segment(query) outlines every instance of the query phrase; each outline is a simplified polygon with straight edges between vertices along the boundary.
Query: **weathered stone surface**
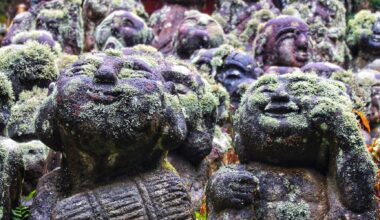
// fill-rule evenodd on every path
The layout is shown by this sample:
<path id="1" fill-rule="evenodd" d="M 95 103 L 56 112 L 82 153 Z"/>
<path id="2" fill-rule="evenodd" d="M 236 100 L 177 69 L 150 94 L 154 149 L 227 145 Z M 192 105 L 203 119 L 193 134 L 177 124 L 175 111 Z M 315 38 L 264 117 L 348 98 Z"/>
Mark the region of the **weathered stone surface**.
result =
<path id="1" fill-rule="evenodd" d="M 310 51 L 309 46 L 309 29 L 307 24 L 302 20 L 298 18 L 290 16 L 282 16 L 269 20 L 262 29 L 261 28 L 256 38 L 254 44 L 255 52 L 255 57 L 260 67 L 266 70 L 271 66 L 301 67 L 307 63 L 309 59 L 309 55 Z"/>
<path id="2" fill-rule="evenodd" d="M 207 194 L 209 219 L 237 218 L 250 219 L 338 219 L 342 218 L 355 219 L 376 219 L 378 211 L 374 187 L 376 170 L 367 151 L 354 114 L 349 96 L 345 94 L 346 89 L 344 85 L 336 81 L 320 78 L 314 75 L 297 72 L 280 76 L 270 74 L 262 77 L 247 91 L 238 110 L 234 126 L 236 130 L 235 142 L 237 152 L 242 162 L 241 166 L 223 168 L 214 175 L 209 182 Z"/>
<path id="3" fill-rule="evenodd" d="M 136 14 L 145 20 L 148 16 L 140 0 L 110 0 L 112 1 L 106 0 L 84 0 L 83 5 L 83 15 L 85 34 L 85 42 L 84 51 L 88 52 L 95 48 L 95 30 L 98 25 L 109 15 L 113 12 L 117 10 L 123 10 L 132 12 Z"/>
<path id="4" fill-rule="evenodd" d="M 17 207 L 21 196 L 22 184 L 24 172 L 23 162 L 21 153 L 16 142 L 8 138 L 0 137 L 0 219 L 11 220 L 11 210 Z"/>
<path id="5" fill-rule="evenodd" d="M 124 47 L 130 47 L 134 46 L 138 44 L 150 44 L 153 39 L 153 33 L 151 29 L 147 27 L 146 23 L 139 17 L 135 14 L 131 12 L 124 10 L 116 10 L 109 15 L 100 23 L 96 29 L 95 34 L 95 41 L 96 49 L 102 51 L 112 48 L 113 49 L 120 49 Z"/>
<path id="6" fill-rule="evenodd" d="M 208 49 L 218 47 L 224 43 L 224 33 L 222 28 L 218 22 L 208 15 L 195 10 L 192 10 L 185 13 L 185 16 L 182 22 L 178 25 L 178 29 L 176 30 L 174 39 L 173 40 L 173 47 L 171 53 L 177 56 L 182 59 L 189 59 L 193 53 L 197 50 L 202 49 Z"/>
<path id="7" fill-rule="evenodd" d="M 62 73 L 54 87 L 53 91 L 41 108 L 36 121 L 36 129 L 41 140 L 52 149 L 62 152 L 61 168 L 49 173 L 40 180 L 37 189 L 38 193 L 32 208 L 32 219 L 54 218 L 58 219 L 77 218 L 97 218 L 114 219 L 118 218 L 191 219 L 193 215 L 191 200 L 184 184 L 172 166 L 164 159 L 167 151 L 177 148 L 179 152 L 189 152 L 189 160 L 197 159 L 205 153 L 212 139 L 213 127 L 216 121 L 217 100 L 208 90 L 208 85 L 190 65 L 172 58 L 165 59 L 152 48 L 143 46 L 122 50 L 108 50 L 104 53 L 85 55 Z"/>
<path id="8" fill-rule="evenodd" d="M 312 42 L 312 52 L 310 59 L 315 62 L 330 62 L 345 67 L 347 67 L 351 58 L 350 51 L 345 42 L 346 34 L 346 10 L 343 3 L 338 0 L 315 0 L 311 1 L 305 0 L 293 0 L 281 11 L 285 14 L 300 17 L 308 24 L 310 29 L 309 31 Z"/>

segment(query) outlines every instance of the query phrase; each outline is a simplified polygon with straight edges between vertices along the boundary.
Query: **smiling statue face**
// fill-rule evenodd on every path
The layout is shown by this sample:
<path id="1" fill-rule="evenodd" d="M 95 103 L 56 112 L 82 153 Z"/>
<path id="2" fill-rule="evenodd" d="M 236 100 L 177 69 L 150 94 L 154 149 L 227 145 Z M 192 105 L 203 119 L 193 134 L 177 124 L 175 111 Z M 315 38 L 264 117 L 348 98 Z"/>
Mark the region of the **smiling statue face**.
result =
<path id="1" fill-rule="evenodd" d="M 184 20 L 178 29 L 177 36 L 175 40 L 175 50 L 178 56 L 183 59 L 189 59 L 192 54 L 197 50 L 203 48 L 207 49 L 210 48 L 214 48 L 219 46 L 223 43 L 224 39 L 224 33 L 222 27 L 212 18 L 208 15 L 195 11 L 189 11 Z"/>
<path id="2" fill-rule="evenodd" d="M 239 108 L 236 120 L 237 134 L 237 147 L 239 155 L 244 158 L 262 160 L 277 163 L 287 163 L 291 164 L 315 162 L 317 155 L 320 156 L 321 138 L 314 138 L 319 135 L 317 129 L 312 126 L 312 114 L 316 105 L 321 102 L 329 101 L 345 105 L 351 102 L 349 98 L 345 93 L 345 88 L 343 84 L 331 80 L 320 78 L 312 74 L 305 74 L 301 72 L 296 72 L 279 76 L 270 74 L 263 76 L 248 90 L 243 99 Z M 289 149 L 293 152 L 289 155 Z M 323 110 L 319 114 L 323 114 Z"/>
<path id="3" fill-rule="evenodd" d="M 120 49 L 124 47 L 131 47 L 138 44 L 149 44 L 153 38 L 153 34 L 150 28 L 148 28 L 144 21 L 134 13 L 123 10 L 115 11 L 105 18 L 101 24 L 97 27 L 95 37 L 96 35 L 96 45 L 98 50 L 105 50 L 111 48 L 116 49 Z"/>
<path id="4" fill-rule="evenodd" d="M 362 49 L 363 50 L 374 55 L 379 55 L 380 53 L 380 18 L 377 18 L 376 22 L 372 25 L 372 34 L 370 35 L 365 34 L 367 33 L 363 33 L 361 37 L 360 45 Z"/>
<path id="5" fill-rule="evenodd" d="M 290 29 L 287 33 L 282 34 L 277 41 L 277 54 L 278 56 L 277 61 L 277 65 L 284 66 L 301 67 L 306 64 L 309 58 L 308 53 L 308 33 L 300 30 L 294 29 Z"/>
<path id="6" fill-rule="evenodd" d="M 163 94 L 157 82 L 151 80 L 154 74 L 149 71 L 149 65 L 141 60 L 137 63 L 132 60 L 127 61 L 119 57 L 100 55 L 90 55 L 86 59 L 82 59 L 65 71 L 58 80 L 55 99 L 57 120 L 61 133 L 65 134 L 64 148 L 73 148 L 95 156 L 116 154 L 114 159 L 122 163 L 124 157 L 128 158 L 128 162 L 144 161 L 147 154 L 152 155 L 153 149 L 157 142 L 161 120 Z M 130 73 L 134 73 L 134 77 L 130 77 Z"/>

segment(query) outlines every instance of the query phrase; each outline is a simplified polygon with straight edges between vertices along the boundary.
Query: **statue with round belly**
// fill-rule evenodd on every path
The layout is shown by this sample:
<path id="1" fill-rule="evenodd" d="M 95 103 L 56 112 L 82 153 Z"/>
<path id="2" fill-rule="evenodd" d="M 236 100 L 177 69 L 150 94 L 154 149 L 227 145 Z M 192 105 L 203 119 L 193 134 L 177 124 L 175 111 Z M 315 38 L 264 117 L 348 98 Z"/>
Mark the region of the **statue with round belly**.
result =
<path id="1" fill-rule="evenodd" d="M 108 50 L 104 53 L 86 55 L 63 72 L 56 83 L 53 91 L 40 110 L 36 123 L 36 128 L 41 139 L 44 143 L 55 150 L 63 152 L 61 168 L 51 172 L 39 180 L 37 193 L 31 212 L 32 219 L 70 219 L 74 218 L 133 219 L 192 219 L 193 209 L 186 187 L 174 169 L 166 159 L 165 152 L 177 148 L 197 155 L 196 148 L 209 141 L 213 122 L 206 121 L 202 125 L 195 114 L 210 119 L 215 112 L 216 104 L 208 105 L 210 96 L 203 96 L 204 84 L 199 76 L 184 66 L 178 65 L 175 60 L 165 60 L 157 53 L 146 48 L 147 52 L 135 51 L 128 49 L 122 51 Z M 179 103 L 187 104 L 187 114 L 185 115 Z M 198 88 L 194 93 L 188 89 Z"/>
<path id="2" fill-rule="evenodd" d="M 351 219 L 375 219 L 378 212 L 374 188 L 375 180 L 375 168 L 367 151 L 354 114 L 350 99 L 345 93 L 345 86 L 338 82 L 299 72 L 279 76 L 271 74 L 262 77 L 247 91 L 238 110 L 235 122 L 236 134 L 235 138 L 236 150 L 243 164 L 233 167 L 227 167 L 220 170 L 210 179 L 207 191 L 209 219 Z"/>

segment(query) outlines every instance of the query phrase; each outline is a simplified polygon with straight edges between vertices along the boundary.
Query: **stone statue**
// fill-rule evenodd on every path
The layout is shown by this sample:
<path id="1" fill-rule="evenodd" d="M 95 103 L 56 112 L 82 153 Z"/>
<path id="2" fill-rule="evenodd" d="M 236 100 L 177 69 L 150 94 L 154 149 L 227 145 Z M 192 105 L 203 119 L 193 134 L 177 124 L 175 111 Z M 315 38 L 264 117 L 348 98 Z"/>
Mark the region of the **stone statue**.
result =
<path id="1" fill-rule="evenodd" d="M 356 58 L 351 66 L 352 69 L 358 70 L 362 69 L 368 64 L 375 60 L 380 54 L 380 13 L 372 13 L 366 10 L 362 10 L 354 16 L 354 18 L 349 21 L 348 26 L 347 42 Z"/>
<path id="2" fill-rule="evenodd" d="M 351 58 L 350 51 L 345 41 L 346 35 L 346 11 L 343 3 L 339 0 L 315 0 L 311 1 L 307 0 L 294 0 L 283 9 L 283 13 L 303 18 L 309 26 L 309 33 L 312 41 L 313 49 L 312 47 L 313 53 L 311 59 L 315 62 L 329 62 L 346 67 Z"/>
<path id="3" fill-rule="evenodd" d="M 96 49 L 102 51 L 111 48 L 116 49 L 120 49 L 124 47 L 130 47 L 134 46 L 138 44 L 150 44 L 154 37 L 151 28 L 148 27 L 142 19 L 133 13 L 125 10 L 118 10 L 113 12 L 109 15 L 100 23 L 96 29 L 95 35 L 95 39 Z"/>
<path id="4" fill-rule="evenodd" d="M 193 10 L 187 12 L 184 19 L 181 24 L 179 24 L 176 34 L 173 41 L 173 48 L 171 53 L 177 56 L 182 59 L 189 59 L 194 52 L 200 49 L 206 49 L 215 48 L 223 44 L 224 40 L 224 33 L 222 28 L 213 18 L 206 14 Z"/>
<path id="5" fill-rule="evenodd" d="M 222 25 L 225 32 L 230 35 L 236 36 L 237 40 L 243 44 L 244 48 L 248 51 L 252 51 L 253 42 L 257 34 L 259 27 L 260 26 L 269 20 L 279 15 L 280 13 L 279 9 L 275 6 L 271 0 L 267 1 L 268 0 L 252 0 L 254 1 L 248 0 L 222 1 L 218 0 L 216 11 L 211 15 Z"/>
<path id="6" fill-rule="evenodd" d="M 221 47 L 206 50 L 204 49 L 199 51 L 192 60 L 192 62 L 199 70 L 207 72 L 211 76 L 218 82 L 224 86 L 230 95 L 232 105 L 237 108 L 241 97 L 244 93 L 247 87 L 249 87 L 258 77 L 262 75 L 262 70 L 258 66 L 256 60 L 249 54 L 239 49 L 234 49 L 232 46 L 226 45 L 219 46 Z"/>
<path id="7" fill-rule="evenodd" d="M 51 82 L 55 81 L 58 76 L 57 57 L 60 53 L 59 49 L 59 45 L 52 41 L 50 33 L 42 31 L 33 31 L 28 34 L 23 32 L 16 35 L 14 39 L 17 43 L 25 43 L 21 45 L 11 45 L 0 48 L 0 72 L 4 72 L 11 81 L 15 97 L 15 102 L 10 111 L 10 115 L 5 127 L 5 134 L 9 137 L 18 142 L 16 146 L 20 149 L 24 161 L 25 177 L 23 184 L 23 193 L 26 195 L 36 188 L 37 180 L 43 175 L 48 149 L 46 146 L 39 141 L 35 131 L 34 120 L 40 106 L 48 93 L 48 87 Z"/>
<path id="8" fill-rule="evenodd" d="M 301 67 L 307 63 L 309 59 L 309 42 L 308 27 L 306 23 L 300 19 L 290 16 L 280 16 L 280 17 L 269 20 L 263 28 L 259 32 L 254 43 L 255 53 L 255 57 L 260 66 L 265 70 L 272 66 Z"/>
<path id="9" fill-rule="evenodd" d="M 363 69 L 357 73 L 357 78 L 359 85 L 364 91 L 363 100 L 365 103 L 365 114 L 370 124 L 371 131 L 370 132 L 370 136 L 366 138 L 368 139 L 367 142 L 369 144 L 373 143 L 373 139 L 378 139 L 380 131 L 380 95 L 379 97 L 380 91 L 380 74 L 377 70 Z"/>
<path id="10" fill-rule="evenodd" d="M 372 219 L 376 219 L 378 212 L 374 187 L 376 170 L 364 143 L 352 107 L 350 99 L 345 93 L 345 88 L 342 83 L 299 72 L 277 76 L 272 74 L 265 75 L 249 88 L 239 107 L 234 126 L 236 133 L 235 139 L 236 149 L 242 164 L 220 169 L 209 181 L 207 192 L 208 219 Z"/>
<path id="11" fill-rule="evenodd" d="M 34 6 L 27 12 L 22 13 L 16 17 L 15 22 L 11 25 L 10 30 L 3 41 L 3 45 L 10 45 L 14 36 L 19 33 L 24 31 L 43 30 L 50 32 L 55 40 L 61 45 L 63 52 L 70 54 L 80 54 L 83 50 L 84 34 L 83 27 L 83 23 L 81 15 L 81 1 L 51 0 L 53 1 L 44 1 Z"/>
<path id="12" fill-rule="evenodd" d="M 54 218 L 59 219 L 76 218 L 135 219 L 142 218 L 163 219 L 167 218 L 178 219 L 191 219 L 193 215 L 191 200 L 184 184 L 174 169 L 165 159 L 166 150 L 173 150 L 177 147 L 180 152 L 188 152 L 189 160 L 196 159 L 207 151 L 207 144 L 211 138 L 216 104 L 211 94 L 206 93 L 206 87 L 198 74 L 172 58 L 166 60 L 148 46 L 139 46 L 134 49 L 125 49 L 122 54 L 119 50 L 108 50 L 104 53 L 86 55 L 63 72 L 54 86 L 54 90 L 42 107 L 36 121 L 36 126 L 40 139 L 50 147 L 63 153 L 61 168 L 54 170 L 40 179 L 32 209 L 32 219 Z"/>
<path id="13" fill-rule="evenodd" d="M 160 9 L 154 12 L 151 16 L 149 20 L 149 26 L 152 27 L 155 37 L 154 42 L 153 40 L 152 45 L 164 54 L 168 54 L 172 51 L 173 41 L 176 32 L 179 26 L 184 19 L 186 12 L 191 11 L 189 10 L 199 9 L 205 4 L 205 0 L 164 0 L 164 6 Z"/>
<path id="14" fill-rule="evenodd" d="M 8 138 L 4 137 L 4 130 L 10 115 L 10 110 L 14 101 L 14 97 L 11 83 L 3 72 L 0 72 L 0 109 L 1 107 L 0 116 L 0 190 L 0 219 L 11 220 L 11 210 L 17 207 L 19 203 L 19 199 L 21 196 L 22 186 L 22 182 L 24 174 L 23 166 L 24 166 L 21 152 L 17 145 L 17 143 Z"/>
<path id="15" fill-rule="evenodd" d="M 85 40 L 84 51 L 91 51 L 95 46 L 95 31 L 97 26 L 110 14 L 114 11 L 118 10 L 122 10 L 129 11 L 134 13 L 145 20 L 148 16 L 146 12 L 142 3 L 138 0 L 110 0 L 112 1 L 106 0 L 84 0 L 83 5 L 83 17 L 85 33 Z"/>

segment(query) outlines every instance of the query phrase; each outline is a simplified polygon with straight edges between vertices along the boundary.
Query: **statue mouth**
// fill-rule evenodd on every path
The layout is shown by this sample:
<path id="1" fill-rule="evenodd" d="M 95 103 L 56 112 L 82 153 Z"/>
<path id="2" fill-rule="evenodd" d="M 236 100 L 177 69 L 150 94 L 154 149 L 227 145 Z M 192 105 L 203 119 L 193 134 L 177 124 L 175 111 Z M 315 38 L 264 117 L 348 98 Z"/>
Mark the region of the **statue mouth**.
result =
<path id="1" fill-rule="evenodd" d="M 86 91 L 86 93 L 91 100 L 98 103 L 105 104 L 111 104 L 120 99 L 122 93 L 121 92 L 109 91 L 100 90 L 91 88 Z"/>
<path id="2" fill-rule="evenodd" d="M 269 103 L 265 108 L 264 110 L 265 114 L 269 116 L 278 118 L 285 117 L 288 115 L 292 113 L 297 113 L 299 112 L 299 108 L 295 105 L 294 106 L 289 103 Z"/>

